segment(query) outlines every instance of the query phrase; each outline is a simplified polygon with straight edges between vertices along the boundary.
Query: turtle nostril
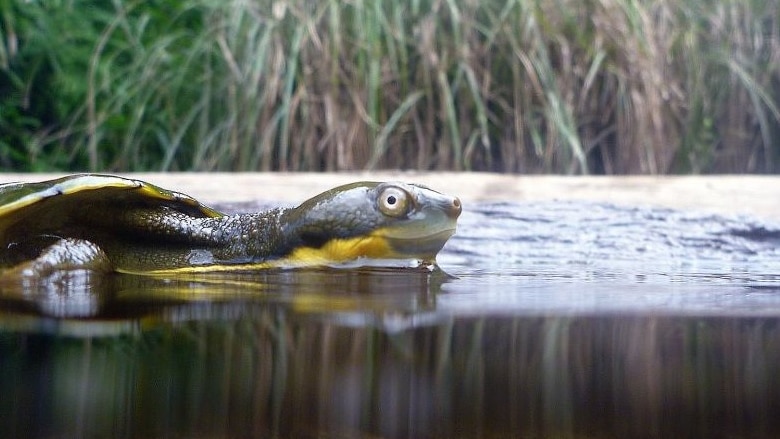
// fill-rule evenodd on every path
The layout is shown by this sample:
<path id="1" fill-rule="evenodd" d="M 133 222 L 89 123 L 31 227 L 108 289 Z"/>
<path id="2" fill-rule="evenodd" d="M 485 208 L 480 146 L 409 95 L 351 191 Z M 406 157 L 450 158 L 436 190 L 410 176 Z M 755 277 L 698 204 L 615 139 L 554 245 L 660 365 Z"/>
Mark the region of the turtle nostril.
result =
<path id="1" fill-rule="evenodd" d="M 449 213 L 451 217 L 457 218 L 460 214 L 462 210 L 462 206 L 461 202 L 459 198 L 455 197 L 452 202 L 451 208 Z"/>

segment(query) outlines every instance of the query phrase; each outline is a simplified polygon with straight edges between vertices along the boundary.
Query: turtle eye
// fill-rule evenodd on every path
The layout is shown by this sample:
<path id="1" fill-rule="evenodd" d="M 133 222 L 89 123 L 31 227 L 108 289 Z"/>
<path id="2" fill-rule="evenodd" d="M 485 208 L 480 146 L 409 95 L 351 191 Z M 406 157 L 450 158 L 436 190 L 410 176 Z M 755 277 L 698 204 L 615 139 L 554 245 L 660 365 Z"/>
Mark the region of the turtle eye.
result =
<path id="1" fill-rule="evenodd" d="M 378 201 L 378 207 L 383 214 L 394 217 L 400 217 L 407 214 L 409 205 L 409 197 L 406 192 L 396 187 L 388 187 L 381 192 Z"/>

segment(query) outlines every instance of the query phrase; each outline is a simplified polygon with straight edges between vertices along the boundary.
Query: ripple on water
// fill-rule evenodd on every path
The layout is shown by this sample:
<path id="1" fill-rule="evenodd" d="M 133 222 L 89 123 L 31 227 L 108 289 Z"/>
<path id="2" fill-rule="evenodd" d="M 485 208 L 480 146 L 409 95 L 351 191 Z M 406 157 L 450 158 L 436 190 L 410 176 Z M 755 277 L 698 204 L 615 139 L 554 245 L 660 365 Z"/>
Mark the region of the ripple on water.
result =
<path id="1" fill-rule="evenodd" d="M 597 313 L 625 312 L 780 314 L 780 245 L 780 225 L 747 217 L 713 215 L 655 208 L 621 207 L 607 204 L 580 202 L 545 202 L 541 203 L 492 203 L 467 206 L 460 220 L 458 230 L 439 255 L 439 263 L 454 279 L 431 282 L 426 273 L 333 271 L 265 272 L 218 276 L 193 282 L 129 282 L 124 278 L 101 279 L 89 277 L 83 282 L 42 279 L 37 288 L 0 286 L 0 296 L 5 308 L 57 317 L 76 318 L 134 316 L 174 305 L 197 320 L 202 310 L 178 307 L 182 303 L 218 307 L 227 302 L 251 303 L 289 303 L 298 308 L 334 314 L 339 306 L 348 312 L 379 313 L 432 311 L 446 315 L 460 314 Z M 257 210 L 258 206 L 230 206 L 227 211 Z"/>
<path id="2" fill-rule="evenodd" d="M 464 212 L 457 232 L 438 259 L 440 264 L 459 279 L 444 286 L 447 295 L 439 303 L 458 311 L 503 312 L 639 312 L 780 313 L 780 225 L 745 217 L 733 217 L 654 208 L 619 207 L 607 204 L 576 202 L 546 202 L 542 203 L 497 203 L 476 205 Z"/>
<path id="3" fill-rule="evenodd" d="M 413 269 L 283 270 L 163 279 L 126 275 L 100 277 L 78 272 L 50 277 L 18 288 L 0 283 L 0 437 L 26 436 L 28 430 L 44 437 L 480 437 L 778 437 L 780 404 L 780 324 L 778 227 L 768 222 L 657 209 L 624 208 L 601 204 L 548 202 L 467 205 L 456 236 L 444 248 L 438 262 L 454 279 L 438 271 Z"/>

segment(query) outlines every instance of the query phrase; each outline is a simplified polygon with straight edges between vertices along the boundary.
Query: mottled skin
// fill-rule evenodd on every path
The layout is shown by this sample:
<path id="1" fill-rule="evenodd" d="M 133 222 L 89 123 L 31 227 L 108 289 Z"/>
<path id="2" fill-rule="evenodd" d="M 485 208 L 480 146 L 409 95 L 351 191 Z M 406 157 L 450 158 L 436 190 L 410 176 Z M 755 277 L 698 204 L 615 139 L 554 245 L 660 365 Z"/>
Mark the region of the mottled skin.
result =
<path id="1" fill-rule="evenodd" d="M 280 219 L 285 209 L 274 209 L 266 212 L 207 218 L 197 218 L 168 208 L 128 210 L 120 214 L 110 230 L 105 230 L 99 236 L 94 225 L 90 232 L 82 234 L 89 241 L 95 242 L 109 254 L 113 264 L 125 271 L 144 271 L 165 268 L 175 268 L 196 265 L 221 264 L 247 264 L 261 262 L 286 255 L 290 250 L 290 240 L 283 237 Z M 121 234 L 113 230 L 123 230 Z"/>
<path id="2" fill-rule="evenodd" d="M 28 187 L 0 187 L 0 266 L 40 270 L 81 267 L 134 272 L 216 271 L 338 263 L 359 258 L 416 258 L 431 261 L 454 231 L 461 209 L 459 200 L 420 186 L 401 183 L 362 182 L 338 187 L 317 196 L 294 208 L 279 208 L 259 213 L 225 215 L 201 205 L 189 197 L 141 182 L 106 176 L 86 176 L 68 178 Z"/>

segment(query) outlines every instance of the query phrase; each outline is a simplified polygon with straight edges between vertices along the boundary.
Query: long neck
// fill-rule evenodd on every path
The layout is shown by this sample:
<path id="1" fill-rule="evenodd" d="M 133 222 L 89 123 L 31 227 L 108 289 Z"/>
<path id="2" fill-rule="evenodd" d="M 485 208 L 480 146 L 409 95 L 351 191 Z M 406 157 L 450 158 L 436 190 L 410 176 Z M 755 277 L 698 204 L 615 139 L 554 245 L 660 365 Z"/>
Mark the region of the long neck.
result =
<path id="1" fill-rule="evenodd" d="M 237 260 L 258 261 L 284 255 L 290 248 L 292 244 L 288 239 L 282 224 L 281 218 L 286 210 L 279 208 L 260 213 L 243 214 L 197 220 L 193 236 L 202 237 L 211 244 L 211 249 L 217 259 L 224 261 L 233 261 Z"/>
<path id="2" fill-rule="evenodd" d="M 158 212 L 146 213 L 148 222 L 134 235 L 128 235 L 120 239 L 115 238 L 101 239 L 101 235 L 87 236 L 96 239 L 107 252 L 117 268 L 129 271 L 140 271 L 201 265 L 262 262 L 266 260 L 285 255 L 293 245 L 283 224 L 282 216 L 287 209 L 273 209 L 266 212 L 234 215 L 212 218 L 194 218 L 184 214 L 167 212 L 162 215 Z M 134 225 L 140 221 L 137 216 L 128 218 Z M 120 221 L 128 219 L 119 217 Z"/>

